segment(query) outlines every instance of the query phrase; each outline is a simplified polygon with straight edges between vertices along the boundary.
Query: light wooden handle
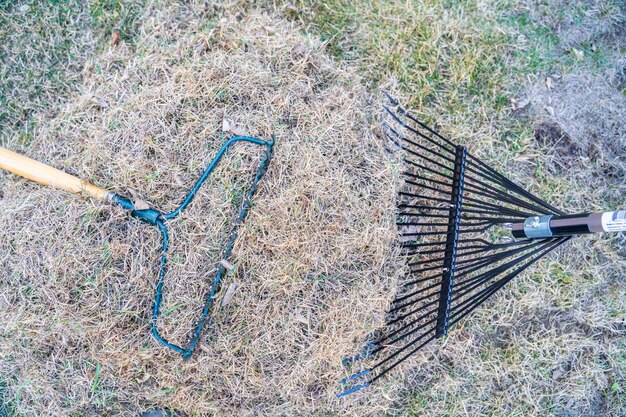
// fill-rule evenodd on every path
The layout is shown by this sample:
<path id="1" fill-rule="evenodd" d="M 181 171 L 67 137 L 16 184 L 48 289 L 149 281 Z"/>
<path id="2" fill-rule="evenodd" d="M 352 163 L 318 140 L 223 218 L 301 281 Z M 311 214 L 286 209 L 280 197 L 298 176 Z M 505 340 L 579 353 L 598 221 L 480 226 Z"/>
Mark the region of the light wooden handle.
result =
<path id="1" fill-rule="evenodd" d="M 78 194 L 86 193 L 91 196 L 99 199 L 107 197 L 110 193 L 106 190 L 86 182 L 74 176 L 39 162 L 3 148 L 0 148 L 0 168 L 4 169 L 15 174 L 44 185 Z"/>

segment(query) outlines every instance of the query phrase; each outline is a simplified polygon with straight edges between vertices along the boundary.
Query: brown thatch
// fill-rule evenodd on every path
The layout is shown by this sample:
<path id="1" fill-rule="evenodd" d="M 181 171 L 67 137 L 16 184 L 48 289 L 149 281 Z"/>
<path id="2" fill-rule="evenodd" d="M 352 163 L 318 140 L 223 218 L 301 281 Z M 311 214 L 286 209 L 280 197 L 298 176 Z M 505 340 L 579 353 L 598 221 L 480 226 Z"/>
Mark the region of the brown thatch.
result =
<path id="1" fill-rule="evenodd" d="M 51 414 L 136 412 L 151 406 L 169 406 L 179 411 L 225 415 L 311 415 L 351 405 L 352 400 L 336 403 L 337 380 L 344 375 L 339 360 L 352 353 L 364 336 L 378 326 L 390 295 L 390 285 L 397 268 L 389 268 L 395 230 L 393 223 L 393 174 L 379 139 L 373 135 L 368 96 L 354 73 L 342 69 L 322 53 L 320 44 L 302 36 L 288 24 L 255 14 L 240 21 L 223 21 L 208 34 L 188 29 L 182 38 L 172 39 L 169 28 L 160 26 L 167 10 L 148 24 L 134 55 L 122 44 L 113 46 L 84 69 L 84 82 L 74 100 L 46 124 L 26 154 L 125 195 L 131 188 L 162 210 L 172 209 L 231 133 L 223 131 L 225 118 L 239 132 L 268 139 L 272 132 L 277 139 L 273 160 L 242 231 L 231 262 L 236 266 L 224 283 L 238 285 L 230 304 L 217 306 L 196 354 L 189 363 L 156 343 L 149 334 L 151 308 L 156 278 L 159 238 L 156 231 L 102 202 L 90 201 L 33 184 L 2 172 L 0 178 L 4 197 L 0 214 L 0 266 L 1 356 L 12 355 L 2 372 L 26 380 L 19 394 L 35 415 L 44 409 Z M 244 144 L 230 153 L 183 217 L 172 223 L 172 244 L 161 327 L 164 336 L 183 344 L 202 304 L 215 264 L 261 151 Z M 377 390 L 370 401 L 386 408 Z"/>

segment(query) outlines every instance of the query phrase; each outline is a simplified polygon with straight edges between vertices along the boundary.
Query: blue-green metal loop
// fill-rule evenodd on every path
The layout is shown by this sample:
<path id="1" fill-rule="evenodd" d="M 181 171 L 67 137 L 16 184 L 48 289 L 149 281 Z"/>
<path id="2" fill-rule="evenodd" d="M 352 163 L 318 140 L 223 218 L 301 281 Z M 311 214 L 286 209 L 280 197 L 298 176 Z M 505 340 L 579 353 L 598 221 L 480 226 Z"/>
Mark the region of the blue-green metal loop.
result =
<path id="1" fill-rule="evenodd" d="M 252 137 L 244 136 L 233 137 L 223 145 L 196 183 L 177 208 L 166 214 L 162 213 L 155 209 L 137 210 L 129 199 L 115 194 L 111 195 L 111 201 L 130 211 L 131 215 L 147 223 L 154 225 L 160 230 L 162 237 L 162 243 L 159 272 L 151 320 L 152 324 L 151 333 L 159 343 L 183 355 L 183 359 L 189 359 L 194 352 L 212 308 L 215 294 L 219 291 L 221 283 L 226 271 L 222 261 L 229 259 L 238 235 L 238 229 L 243 222 L 250 208 L 252 199 L 258 187 L 258 183 L 265 173 L 269 164 L 275 140 L 267 141 Z M 160 313 L 160 307 L 162 302 L 164 285 L 167 268 L 167 253 L 169 245 L 169 236 L 165 221 L 177 217 L 192 201 L 199 190 L 218 164 L 228 148 L 238 142 L 247 142 L 266 147 L 265 157 L 261 162 L 250 187 L 242 203 L 241 209 L 229 236 L 217 266 L 217 273 L 207 294 L 200 318 L 192 330 L 189 345 L 185 348 L 170 342 L 161 335 L 157 325 Z"/>
<path id="2" fill-rule="evenodd" d="M 266 159 L 268 160 L 272 150 L 273 141 L 269 142 L 256 138 L 244 136 L 238 136 L 231 139 L 225 144 L 222 147 L 207 168 L 202 175 L 197 181 L 192 189 L 178 207 L 170 213 L 164 214 L 164 218 L 169 220 L 178 216 L 191 202 L 200 188 L 215 168 L 228 148 L 237 142 L 244 141 L 260 145 L 264 145 L 268 147 L 268 154 Z M 263 166 L 265 161 L 260 164 Z"/>

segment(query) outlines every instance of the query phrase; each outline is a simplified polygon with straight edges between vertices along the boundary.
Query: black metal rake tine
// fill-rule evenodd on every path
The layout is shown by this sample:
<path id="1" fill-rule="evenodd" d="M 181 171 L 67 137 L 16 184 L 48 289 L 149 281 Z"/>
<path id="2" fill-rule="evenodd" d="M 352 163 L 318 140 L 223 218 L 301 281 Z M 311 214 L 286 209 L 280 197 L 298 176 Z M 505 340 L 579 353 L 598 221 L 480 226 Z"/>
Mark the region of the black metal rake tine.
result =
<path id="1" fill-rule="evenodd" d="M 406 179 L 404 183 L 408 184 L 425 189 L 427 189 L 443 195 L 445 195 L 445 194 L 444 190 L 434 187 L 429 186 L 424 184 L 421 184 L 411 180 Z"/>
<path id="2" fill-rule="evenodd" d="M 439 278 L 444 275 L 442 271 L 441 273 L 439 273 L 422 278 L 410 281 L 406 283 L 402 284 L 402 287 L 406 288 L 414 285 L 420 283 L 429 281 L 436 278 Z"/>
<path id="3" fill-rule="evenodd" d="M 514 248 L 506 251 L 500 252 L 492 253 L 471 259 L 457 260 L 456 265 L 456 271 L 460 271 L 464 272 L 466 269 L 470 273 L 480 269 L 484 265 L 490 265 L 496 262 L 511 256 L 516 255 L 525 251 L 529 249 L 529 247 L 523 247 L 519 248 Z"/>
<path id="4" fill-rule="evenodd" d="M 434 308 L 425 313 L 418 317 L 413 319 L 409 322 L 404 324 L 383 337 L 381 337 L 377 342 L 377 344 L 380 344 L 386 340 L 393 338 L 397 334 L 407 329 L 408 329 L 437 312 L 437 308 Z"/>
<path id="5" fill-rule="evenodd" d="M 387 107 L 388 106 L 383 105 L 383 107 L 388 114 L 401 126 L 407 129 L 412 133 L 417 135 L 428 141 L 436 146 L 441 148 L 445 150 L 451 154 L 454 154 L 454 150 L 456 146 L 450 141 L 444 138 L 413 117 L 399 106 L 396 108 L 400 109 L 402 114 L 406 116 L 411 120 L 416 123 L 421 127 L 434 134 L 440 138 L 445 143 L 443 144 L 426 135 L 414 128 L 410 126 L 400 119 L 398 115 Z M 445 145 L 451 146 L 449 148 Z"/>
<path id="6" fill-rule="evenodd" d="M 400 302 L 410 298 L 414 296 L 423 292 L 428 291 L 437 287 L 441 285 L 437 282 L 431 285 L 420 289 L 411 293 L 403 295 L 403 296 L 395 298 L 392 302 L 392 306 Z"/>
<path id="7" fill-rule="evenodd" d="M 509 179 L 505 177 L 470 154 L 468 155 L 470 171 L 472 166 L 474 166 L 486 173 L 488 173 L 494 182 L 501 184 L 506 188 L 509 188 L 526 197 L 538 204 L 542 206 L 550 212 L 562 215 L 566 215 L 563 211 L 538 198 Z"/>
<path id="8" fill-rule="evenodd" d="M 456 269 L 457 272 L 461 272 L 457 276 L 457 278 L 467 275 L 480 270 L 486 265 L 492 264 L 488 259 L 486 263 L 484 258 L 480 258 L 476 263 L 468 265 L 464 265 Z M 543 244 L 543 240 L 539 242 L 529 242 L 529 244 L 525 246 L 511 250 L 512 251 L 506 251 L 505 257 L 522 253 L 536 246 Z M 496 258 L 495 261 L 502 259 L 500 258 Z M 499 255 L 503 253 L 498 253 Z"/>
<path id="9" fill-rule="evenodd" d="M 511 272 L 502 279 L 481 291 L 481 295 L 474 299 L 467 299 L 475 302 L 470 304 L 473 307 L 463 310 L 459 310 L 464 312 L 458 319 L 453 321 L 451 325 L 464 317 L 477 307 L 504 285 L 512 280 L 513 278 L 539 260 L 553 250 L 567 241 L 569 237 L 559 239 L 546 249 L 542 253 L 531 260 L 514 271 Z M 455 313 L 453 312 L 459 308 L 451 308 L 453 314 L 451 318 L 455 318 L 459 313 Z"/>
<path id="10" fill-rule="evenodd" d="M 515 221 L 523 220 L 528 216 L 522 215 L 520 211 L 511 209 L 509 210 L 499 210 L 497 211 L 487 207 L 488 206 L 473 205 L 470 203 L 464 205 L 469 208 L 465 208 L 464 212 L 470 213 L 498 215 L 518 216 L 520 217 L 515 217 Z"/>
<path id="11" fill-rule="evenodd" d="M 387 123 L 383 122 L 383 126 L 395 136 L 403 142 L 405 142 L 417 148 L 427 152 L 451 164 L 454 164 L 454 160 L 444 155 L 437 151 L 427 147 L 419 144 L 409 139 L 405 136 L 398 132 L 390 126 Z M 450 168 L 440 163 L 433 160 L 432 157 L 427 157 L 412 150 L 403 145 L 400 145 L 402 149 L 406 151 L 415 156 L 416 156 L 445 169 L 449 169 Z M 442 148 L 441 146 L 435 143 L 436 147 Z"/>
<path id="12" fill-rule="evenodd" d="M 449 224 L 447 223 L 440 223 L 410 222 L 399 222 L 395 225 L 399 227 L 420 226 L 426 226 L 437 227 L 446 226 Z"/>
<path id="13" fill-rule="evenodd" d="M 469 207 L 478 207 L 476 208 L 484 207 L 485 209 L 492 210 L 500 211 L 504 213 L 510 213 L 515 215 L 519 215 L 520 217 L 525 218 L 531 216 L 531 213 L 524 212 L 513 208 L 501 206 L 490 202 L 465 195 L 464 197 L 465 205 Z"/>
<path id="14" fill-rule="evenodd" d="M 369 381 L 369 385 L 374 382 L 392 370 L 403 362 L 416 352 L 421 349 L 436 338 L 436 333 L 432 336 L 405 355 L 397 361 L 385 369 L 380 373 L 374 377 Z M 374 368 L 381 366 L 385 362 L 390 359 L 391 359 L 410 347 L 416 342 L 420 340 L 431 332 L 436 329 L 433 328 L 416 339 L 384 360 L 375 365 Z"/>
<path id="15" fill-rule="evenodd" d="M 412 243 L 408 242 L 410 243 L 405 243 L 400 246 L 407 247 L 422 247 L 435 246 L 439 246 L 445 244 L 445 242 L 436 242 L 416 243 Z"/>
<path id="16" fill-rule="evenodd" d="M 503 201 L 513 205 L 535 211 L 541 213 L 544 211 L 542 209 L 532 204 L 512 195 L 504 193 L 499 193 L 486 189 L 481 189 L 480 187 L 472 185 L 471 183 L 467 183 L 467 191 L 483 197 L 490 198 L 497 200 Z"/>
<path id="17" fill-rule="evenodd" d="M 461 219 L 463 220 L 476 221 L 487 221 L 491 223 L 491 224 L 502 223 L 511 223 L 516 221 L 519 219 L 507 217 L 503 218 L 499 217 L 483 217 L 469 216 L 465 216 Z"/>
<path id="18" fill-rule="evenodd" d="M 428 197 L 423 195 L 411 193 L 405 191 L 401 191 L 397 194 L 399 194 L 399 196 L 403 196 L 408 197 L 420 199 L 428 199 L 434 201 L 448 203 L 450 202 L 447 200 L 435 197 Z"/>
<path id="19" fill-rule="evenodd" d="M 426 210 L 447 211 L 449 211 L 449 207 L 439 207 L 429 206 L 410 204 L 403 203 L 399 203 L 398 206 L 399 209 L 407 209 Z"/>
<path id="20" fill-rule="evenodd" d="M 412 269 L 412 273 L 417 274 L 421 273 L 422 272 L 433 271 L 431 270 L 441 269 L 441 265 L 434 265 L 436 266 L 422 268 L 420 269 Z"/>
<path id="21" fill-rule="evenodd" d="M 442 262 L 445 260 L 445 256 L 443 257 L 435 258 L 423 260 L 414 261 L 407 263 L 408 266 L 412 266 L 425 265 L 435 263 Z"/>
<path id="22" fill-rule="evenodd" d="M 494 244 L 486 246 L 462 246 L 457 249 L 457 257 L 463 257 L 475 254 L 480 253 L 497 250 L 529 243 L 528 241 L 517 241 L 504 244 Z"/>
<path id="23" fill-rule="evenodd" d="M 433 168 L 426 167 L 426 166 L 418 163 L 407 158 L 403 158 L 403 162 L 409 165 L 414 168 L 417 168 L 421 170 L 427 171 L 433 174 L 438 175 L 445 178 L 445 179 L 452 180 L 453 178 L 452 176 L 447 174 L 440 171 L 438 171 Z M 452 184 L 447 184 L 450 185 Z"/>
<path id="24" fill-rule="evenodd" d="M 401 211 L 398 215 L 398 216 L 403 217 L 430 217 L 440 219 L 446 219 L 449 217 L 448 216 L 444 214 L 422 213 L 411 213 L 407 211 Z M 395 224 L 398 226 L 402 226 L 402 222 Z"/>
<path id="25" fill-rule="evenodd" d="M 418 179 L 422 180 L 429 181 L 432 183 L 441 185 L 447 187 L 449 187 L 453 184 L 442 181 L 431 178 L 424 177 L 420 175 L 408 172 L 409 171 L 405 171 L 401 174 L 407 177 Z"/>
<path id="26" fill-rule="evenodd" d="M 512 260 L 493 269 L 480 274 L 474 277 L 469 278 L 457 284 L 457 293 L 452 297 L 452 301 L 461 298 L 480 286 L 486 281 L 511 268 L 517 264 L 529 258 L 537 253 L 550 244 L 549 240 L 544 242 L 539 242 L 541 247 Z M 474 270 L 480 270 L 486 265 L 482 265 L 481 267 Z"/>
<path id="27" fill-rule="evenodd" d="M 400 341 L 405 339 L 419 331 L 434 323 L 437 319 L 435 316 L 434 318 L 420 324 L 416 327 L 411 329 L 404 333 L 399 336 L 395 337 L 396 333 L 384 340 L 389 340 L 389 344 L 394 344 Z M 389 346 L 381 345 L 372 354 L 378 353 Z M 428 315 L 433 315 L 435 311 L 434 311 Z"/>
<path id="28" fill-rule="evenodd" d="M 438 133 L 425 124 L 423 123 L 413 116 L 407 111 L 402 108 L 397 101 L 396 101 L 387 93 L 383 91 L 383 92 L 393 105 L 397 107 L 402 114 L 418 125 L 426 130 L 430 133 L 436 136 L 445 143 L 453 148 L 457 146 L 449 140 Z"/>
<path id="29" fill-rule="evenodd" d="M 441 252 L 441 250 L 430 250 L 428 251 L 424 251 L 412 252 L 410 251 L 404 254 L 405 256 L 410 257 L 425 255 L 427 255 Z"/>
<path id="30" fill-rule="evenodd" d="M 438 292 L 434 292 L 418 298 L 409 302 L 392 307 L 389 311 L 391 313 L 398 311 L 400 311 L 404 309 L 420 302 L 423 301 L 427 300 L 438 294 Z"/>
<path id="31" fill-rule="evenodd" d="M 417 309 L 411 310 L 410 312 L 400 315 L 397 317 L 387 322 L 386 325 L 389 326 L 401 321 L 406 318 L 411 316 L 422 309 L 429 307 L 432 305 L 434 305 L 438 304 L 438 300 L 437 300 L 430 302 L 426 303 L 419 308 Z"/>

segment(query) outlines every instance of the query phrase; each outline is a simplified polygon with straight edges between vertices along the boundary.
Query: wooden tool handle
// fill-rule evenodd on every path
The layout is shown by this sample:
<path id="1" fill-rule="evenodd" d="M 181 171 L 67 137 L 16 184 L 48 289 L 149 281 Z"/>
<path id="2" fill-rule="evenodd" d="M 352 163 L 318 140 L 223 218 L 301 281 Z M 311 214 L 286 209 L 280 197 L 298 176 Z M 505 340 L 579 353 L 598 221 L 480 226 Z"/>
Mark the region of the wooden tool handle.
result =
<path id="1" fill-rule="evenodd" d="M 0 148 L 0 168 L 4 169 L 15 174 L 44 185 L 78 194 L 85 193 L 91 196 L 100 199 L 109 196 L 109 191 L 86 182 L 74 176 L 39 162 L 3 148 Z"/>

